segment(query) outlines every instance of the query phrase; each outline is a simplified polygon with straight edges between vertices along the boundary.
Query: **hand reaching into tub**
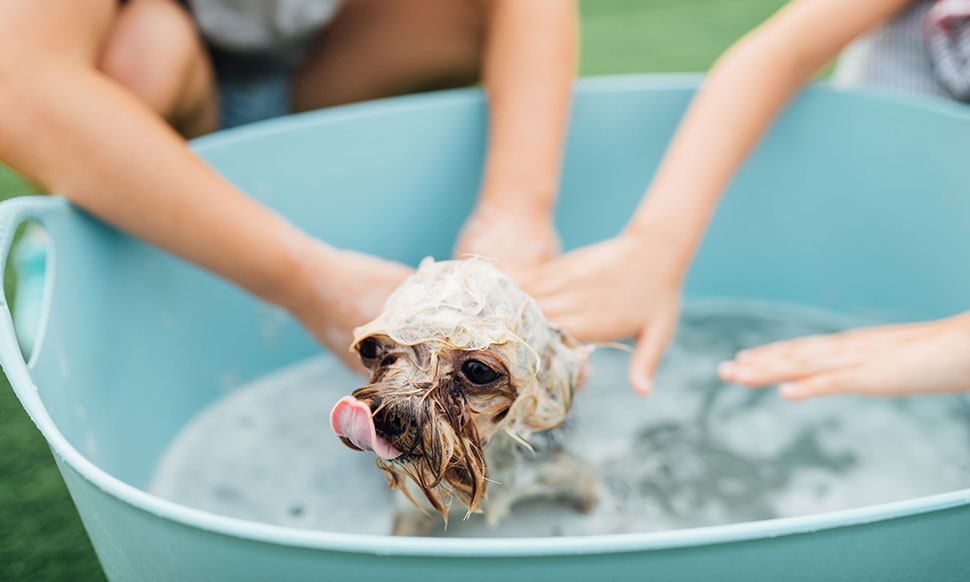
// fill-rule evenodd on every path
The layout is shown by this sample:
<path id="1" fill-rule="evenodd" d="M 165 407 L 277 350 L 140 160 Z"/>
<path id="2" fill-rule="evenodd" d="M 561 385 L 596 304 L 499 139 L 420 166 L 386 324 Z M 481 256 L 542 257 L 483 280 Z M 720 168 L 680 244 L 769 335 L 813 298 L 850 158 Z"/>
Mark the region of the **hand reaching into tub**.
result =
<path id="1" fill-rule="evenodd" d="M 558 187 L 558 179 L 577 59 L 575 3 L 548 1 L 542 2 L 494 1 L 493 24 L 483 64 L 483 79 L 489 102 L 488 146 L 478 204 L 466 223 L 454 248 L 454 256 L 476 255 L 494 258 L 498 266 L 518 282 L 533 268 L 553 258 L 559 251 L 559 242 L 551 217 Z M 541 39 L 536 34 L 536 23 L 542 23 Z"/>
<path id="2" fill-rule="evenodd" d="M 538 269 L 524 284 L 524 288 L 535 297 L 546 317 L 560 324 L 580 341 L 605 341 L 632 337 L 636 341 L 629 371 L 629 381 L 636 393 L 645 396 L 651 392 L 656 368 L 675 330 L 679 312 L 681 280 L 690 255 L 671 252 L 670 233 L 663 227 L 642 229 L 634 227 L 611 239 L 570 252 Z"/>
<path id="3" fill-rule="evenodd" d="M 753 388 L 777 384 L 782 397 L 795 400 L 839 394 L 854 393 L 872 396 L 908 396 L 966 391 L 970 390 L 970 312 L 958 316 L 934 322 L 860 329 L 832 335 L 810 337 L 775 343 L 740 352 L 733 361 L 722 363 L 718 370 L 722 380 Z"/>
<path id="4" fill-rule="evenodd" d="M 288 279 L 292 282 L 292 291 L 286 294 L 290 298 L 281 302 L 318 341 L 353 369 L 364 372 L 359 356 L 347 350 L 353 339 L 353 329 L 371 320 L 380 314 L 389 295 L 413 270 L 401 264 L 357 252 L 335 249 L 311 239 L 303 239 L 302 249 L 297 252 L 293 276 Z"/>
<path id="5" fill-rule="evenodd" d="M 570 253 L 542 268 L 540 273 L 525 284 L 526 290 L 536 295 L 546 316 L 561 323 L 579 340 L 604 340 L 634 336 L 637 343 L 630 371 L 630 381 L 641 395 L 650 391 L 652 374 L 674 330 L 680 283 L 720 196 L 752 150 L 786 104 L 853 39 L 905 8 L 912 0 L 861 0 L 847 4 L 841 0 L 793 0 L 765 23 L 736 43 L 717 61 L 693 99 L 660 163 L 638 210 L 627 230 L 616 238 Z"/>
<path id="6" fill-rule="evenodd" d="M 470 256 L 485 256 L 495 260 L 497 266 L 514 280 L 520 281 L 537 267 L 552 260 L 559 253 L 560 243 L 549 212 L 518 209 L 504 209 L 498 205 L 481 204 L 466 222 L 459 236 L 454 254 L 458 259 Z"/>

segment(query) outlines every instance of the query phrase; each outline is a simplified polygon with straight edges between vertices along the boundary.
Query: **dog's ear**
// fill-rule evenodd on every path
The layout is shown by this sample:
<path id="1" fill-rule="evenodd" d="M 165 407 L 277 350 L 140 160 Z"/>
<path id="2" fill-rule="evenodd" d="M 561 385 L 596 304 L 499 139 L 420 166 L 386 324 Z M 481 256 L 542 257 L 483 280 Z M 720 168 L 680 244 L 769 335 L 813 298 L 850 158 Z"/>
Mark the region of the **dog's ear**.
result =
<path id="1" fill-rule="evenodd" d="M 585 347 L 557 328 L 551 326 L 553 337 L 539 354 L 541 364 L 534 376 L 527 378 L 518 378 L 520 391 L 519 395 L 509 412 L 509 416 L 518 428 L 533 432 L 549 429 L 560 425 L 565 419 L 570 409 L 573 395 L 582 375 L 588 351 Z"/>

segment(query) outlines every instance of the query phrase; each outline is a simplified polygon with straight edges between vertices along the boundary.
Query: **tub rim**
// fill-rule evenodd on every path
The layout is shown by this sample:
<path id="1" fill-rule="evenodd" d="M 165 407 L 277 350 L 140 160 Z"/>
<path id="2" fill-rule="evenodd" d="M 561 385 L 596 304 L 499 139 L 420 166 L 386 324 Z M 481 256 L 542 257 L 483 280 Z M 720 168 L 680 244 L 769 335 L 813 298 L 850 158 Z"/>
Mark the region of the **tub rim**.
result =
<path id="1" fill-rule="evenodd" d="M 53 454 L 79 476 L 104 493 L 136 509 L 165 520 L 228 537 L 303 549 L 376 555 L 443 557 L 528 557 L 618 553 L 675 549 L 779 537 L 891 520 L 970 505 L 970 488 L 886 503 L 803 516 L 653 532 L 580 536 L 495 538 L 437 538 L 345 533 L 295 528 L 230 517 L 196 509 L 158 497 L 125 482 L 103 470 L 73 447 L 58 429 L 44 406 L 17 345 L 11 316 L 4 296 L 0 304 L 0 362 L 19 400 L 49 444 Z M 311 125 L 450 104 L 482 101 L 482 91 L 474 87 L 427 94 L 412 95 L 298 114 L 233 129 L 193 140 L 190 147 L 196 154 L 231 143 L 307 127 L 307 119 L 313 118 Z M 579 93 L 610 93 L 648 89 L 695 89 L 704 77 L 698 74 L 645 74 L 585 78 L 576 82 Z M 852 90 L 815 86 L 808 91 L 845 94 L 894 103 L 966 121 L 970 120 L 970 108 L 938 98 L 876 89 Z M 23 220 L 32 219 L 43 225 L 45 216 L 74 211 L 65 199 L 55 196 L 14 198 L 0 204 L 0 231 L 14 230 Z M 2 272 L 7 253 L 0 258 Z"/>

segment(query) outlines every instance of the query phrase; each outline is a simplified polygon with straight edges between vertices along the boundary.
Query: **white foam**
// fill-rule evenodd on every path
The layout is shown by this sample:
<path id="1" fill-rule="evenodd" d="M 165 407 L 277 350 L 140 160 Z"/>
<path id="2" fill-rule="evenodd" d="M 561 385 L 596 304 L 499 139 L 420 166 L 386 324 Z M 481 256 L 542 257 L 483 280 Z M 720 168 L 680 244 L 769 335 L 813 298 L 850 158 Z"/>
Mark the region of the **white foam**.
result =
<path id="1" fill-rule="evenodd" d="M 237 390 L 205 409 L 180 431 L 161 458 L 149 489 L 157 495 L 193 507 L 226 515 L 290 526 L 364 533 L 386 533 L 390 527 L 391 498 L 381 472 L 375 467 L 374 456 L 351 451 L 334 436 L 329 425 L 329 412 L 338 398 L 361 384 L 361 377 L 345 369 L 334 357 L 328 356 L 289 367 Z"/>
<path id="2" fill-rule="evenodd" d="M 494 531 L 476 516 L 465 522 L 455 520 L 437 536 L 541 536 L 648 531 L 800 515 L 928 495 L 970 486 L 970 397 L 963 395 L 889 400 L 847 396 L 794 403 L 779 398 L 774 390 L 752 391 L 718 382 L 715 365 L 743 348 L 793 336 L 835 331 L 856 323 L 834 315 L 793 307 L 724 303 L 689 306 L 657 378 L 657 393 L 645 400 L 633 395 L 625 382 L 628 353 L 602 349 L 592 355 L 593 376 L 576 398 L 570 424 L 563 430 L 566 447 L 596 465 L 603 499 L 588 516 L 552 502 L 523 503 Z M 392 498 L 371 456 L 344 448 L 328 427 L 328 413 L 337 399 L 363 383 L 329 355 L 268 375 L 218 401 L 189 423 L 172 443 L 158 466 L 150 491 L 187 505 L 228 515 L 284 525 L 343 532 L 384 533 L 390 531 Z"/>

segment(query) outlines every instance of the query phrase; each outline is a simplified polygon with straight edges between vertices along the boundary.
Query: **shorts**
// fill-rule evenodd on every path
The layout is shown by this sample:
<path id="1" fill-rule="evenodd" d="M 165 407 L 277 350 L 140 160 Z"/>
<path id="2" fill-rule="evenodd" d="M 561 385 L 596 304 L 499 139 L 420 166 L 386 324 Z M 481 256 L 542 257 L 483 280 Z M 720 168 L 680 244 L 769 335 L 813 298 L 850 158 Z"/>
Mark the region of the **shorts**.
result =
<path id="1" fill-rule="evenodd" d="M 219 127 L 223 129 L 284 115 L 292 112 L 292 94 L 291 89 L 294 76 L 306 53 L 299 59 L 270 58 L 211 50 L 212 60 L 215 71 L 219 103 Z"/>

